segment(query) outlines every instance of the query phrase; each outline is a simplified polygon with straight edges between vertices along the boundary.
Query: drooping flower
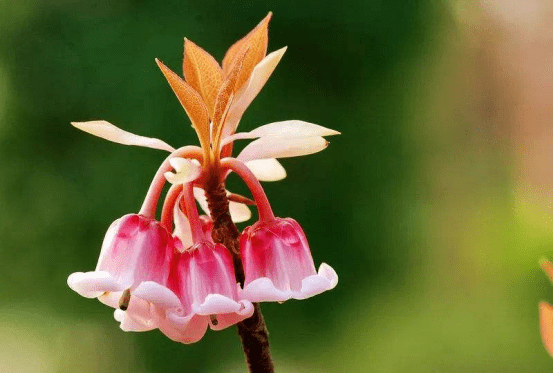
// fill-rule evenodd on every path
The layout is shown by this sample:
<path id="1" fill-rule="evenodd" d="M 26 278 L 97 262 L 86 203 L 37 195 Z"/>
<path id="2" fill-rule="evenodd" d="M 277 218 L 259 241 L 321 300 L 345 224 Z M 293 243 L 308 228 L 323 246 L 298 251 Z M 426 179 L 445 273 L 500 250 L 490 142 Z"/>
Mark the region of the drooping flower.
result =
<path id="1" fill-rule="evenodd" d="M 336 273 L 329 265 L 322 263 L 317 273 L 316 271 L 308 243 L 303 231 L 297 222 L 290 218 L 275 218 L 267 198 L 259 182 L 251 172 L 243 163 L 236 159 L 227 158 L 222 161 L 222 167 L 238 174 L 250 189 L 255 199 L 259 214 L 259 221 L 244 230 L 240 238 L 240 254 L 244 270 L 245 277 L 244 288 L 239 295 L 253 302 L 272 301 L 282 302 L 289 299 L 304 299 L 334 288 L 339 280 Z"/>
<path id="2" fill-rule="evenodd" d="M 338 278 L 335 271 L 326 263 L 322 263 L 317 273 L 314 264 L 307 240 L 302 229 L 296 221 L 290 218 L 275 218 L 267 222 L 260 221 L 245 229 L 240 240 L 240 251 L 245 273 L 245 283 L 241 296 L 254 302 L 271 301 L 277 301 L 281 302 L 291 298 L 298 299 L 304 299 L 334 288 L 337 284 Z"/>
<path id="3" fill-rule="evenodd" d="M 70 288 L 86 298 L 97 298 L 108 306 L 126 311 L 129 318 L 124 321 L 123 328 L 148 330 L 156 327 L 149 310 L 149 305 L 143 301 L 142 296 L 155 288 L 152 284 L 165 285 L 168 279 L 171 261 L 174 253 L 172 236 L 156 221 L 137 214 L 129 214 L 115 221 L 109 228 L 106 234 L 95 271 L 72 273 L 67 280 Z M 167 299 L 158 295 L 159 301 L 164 303 Z"/>
<path id="4" fill-rule="evenodd" d="M 174 255 L 166 286 L 173 304 L 178 303 L 179 307 L 166 307 L 167 302 L 158 305 L 156 299 L 144 298 L 153 305 L 156 316 L 156 326 L 171 339 L 184 343 L 192 343 L 200 339 L 206 331 L 208 325 L 214 330 L 220 330 L 228 327 L 252 315 L 254 308 L 250 301 L 238 298 L 238 289 L 231 255 L 223 245 L 214 243 L 206 233 L 203 223 L 198 215 L 193 196 L 192 185 L 188 184 L 185 188 L 183 196 L 191 228 L 193 246 L 180 253 Z"/>
<path id="5" fill-rule="evenodd" d="M 181 302 L 180 308 L 167 309 L 158 313 L 160 318 L 158 325 L 160 330 L 172 339 L 184 343 L 193 343 L 203 336 L 208 325 L 214 330 L 222 330 L 251 316 L 254 310 L 252 303 L 248 300 L 238 298 L 238 286 L 236 282 L 231 256 L 226 248 L 222 245 L 207 241 L 202 241 L 177 256 L 172 270 L 168 287 Z"/>

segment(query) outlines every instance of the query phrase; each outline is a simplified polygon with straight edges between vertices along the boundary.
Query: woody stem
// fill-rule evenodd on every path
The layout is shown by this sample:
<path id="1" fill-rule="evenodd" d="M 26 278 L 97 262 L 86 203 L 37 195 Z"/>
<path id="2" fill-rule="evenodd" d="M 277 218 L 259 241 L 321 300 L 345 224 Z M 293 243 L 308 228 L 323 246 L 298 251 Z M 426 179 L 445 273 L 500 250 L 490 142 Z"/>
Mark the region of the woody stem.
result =
<path id="1" fill-rule="evenodd" d="M 232 221 L 229 210 L 229 202 L 227 198 L 224 182 L 218 176 L 220 172 L 213 172 L 213 177 L 204 184 L 207 199 L 213 222 L 213 226 L 212 237 L 214 242 L 223 244 L 231 252 L 234 264 L 236 280 L 243 286 L 245 277 L 239 249 L 240 245 L 239 241 L 240 233 Z M 267 328 L 260 307 L 259 303 L 254 303 L 254 312 L 252 316 L 237 324 L 239 337 L 240 336 L 249 372 L 252 373 L 274 373 L 274 367 L 271 355 Z"/>

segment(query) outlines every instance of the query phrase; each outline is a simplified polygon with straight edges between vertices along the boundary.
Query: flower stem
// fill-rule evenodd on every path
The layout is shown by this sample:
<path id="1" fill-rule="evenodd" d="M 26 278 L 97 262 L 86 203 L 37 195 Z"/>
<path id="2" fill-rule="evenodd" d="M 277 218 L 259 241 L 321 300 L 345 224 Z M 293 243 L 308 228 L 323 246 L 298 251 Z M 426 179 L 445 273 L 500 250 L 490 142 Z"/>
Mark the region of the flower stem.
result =
<path id="1" fill-rule="evenodd" d="M 161 219 L 160 221 L 162 226 L 166 228 L 169 233 L 173 231 L 172 227 L 173 223 L 173 211 L 176 202 L 178 198 L 181 194 L 183 190 L 183 184 L 179 184 L 177 185 L 172 185 L 166 195 L 162 210 Z"/>
<path id="2" fill-rule="evenodd" d="M 202 229 L 201 223 L 196 205 L 196 202 L 193 193 L 193 183 L 191 182 L 184 185 L 184 192 L 183 197 L 191 229 L 193 243 L 195 244 L 201 241 L 206 241 L 206 236 Z"/>
<path id="3" fill-rule="evenodd" d="M 213 226 L 212 237 L 214 242 L 223 244 L 231 252 L 234 264 L 236 280 L 243 286 L 245 277 L 239 251 L 240 243 L 239 244 L 240 233 L 234 223 L 232 222 L 229 210 L 229 205 L 224 184 L 218 176 L 221 172 L 215 172 L 213 178 L 207 181 L 204 185 L 207 199 L 213 222 Z M 239 337 L 240 336 L 249 372 L 252 373 L 274 373 L 274 368 L 269 345 L 268 333 L 260 307 L 259 303 L 254 303 L 254 312 L 252 316 L 237 324 Z"/>
<path id="4" fill-rule="evenodd" d="M 170 158 L 179 157 L 196 159 L 201 162 L 203 161 L 203 153 L 202 149 L 196 146 L 186 146 L 176 150 L 167 157 L 157 171 L 152 181 L 142 206 L 139 212 L 139 214 L 147 217 L 153 219 L 155 218 L 155 214 L 157 207 L 158 201 L 166 181 L 164 173 L 173 169 L 169 162 Z"/>
<path id="5" fill-rule="evenodd" d="M 230 170 L 234 172 L 241 177 L 248 187 L 254 198 L 258 211 L 260 221 L 267 222 L 275 219 L 275 218 L 266 195 L 259 181 L 245 164 L 234 158 L 225 158 L 221 160 L 221 167 L 223 171 Z"/>

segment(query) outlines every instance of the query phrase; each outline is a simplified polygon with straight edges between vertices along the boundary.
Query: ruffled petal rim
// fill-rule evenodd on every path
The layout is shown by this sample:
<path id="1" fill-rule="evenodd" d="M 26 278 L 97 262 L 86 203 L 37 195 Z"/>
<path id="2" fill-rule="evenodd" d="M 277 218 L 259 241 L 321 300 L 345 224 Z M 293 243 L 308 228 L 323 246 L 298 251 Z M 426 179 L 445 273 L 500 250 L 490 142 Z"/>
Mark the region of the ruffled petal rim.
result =
<path id="1" fill-rule="evenodd" d="M 236 301 L 220 294 L 209 294 L 201 304 L 196 303 L 192 304 L 192 309 L 194 313 L 201 315 L 211 315 L 227 313 L 231 313 L 238 312 L 242 307 L 242 305 Z"/>
<path id="2" fill-rule="evenodd" d="M 335 271 L 326 263 L 322 263 L 317 274 L 307 277 L 302 280 L 302 286 L 300 292 L 289 290 L 283 291 L 275 287 L 273 281 L 266 277 L 259 278 L 251 282 L 247 285 L 239 293 L 240 298 L 246 299 L 252 302 L 266 302 L 273 301 L 282 302 L 291 299 L 295 299 L 302 300 L 332 289 L 337 285 L 338 277 Z"/>
<path id="3" fill-rule="evenodd" d="M 165 309 L 170 309 L 177 308 L 181 307 L 181 303 L 179 299 L 170 289 L 155 282 L 151 281 L 144 281 L 132 292 L 132 296 L 139 298 L 145 301 Z"/>
<path id="4" fill-rule="evenodd" d="M 252 316 L 254 311 L 253 305 L 250 301 L 246 300 L 239 301 L 241 309 L 236 312 L 220 314 L 216 314 L 217 322 L 215 326 L 211 320 L 210 320 L 209 324 L 211 329 L 216 331 L 225 329 L 239 322 Z"/>
<path id="5" fill-rule="evenodd" d="M 144 320 L 138 319 L 131 314 L 125 311 L 119 310 L 121 309 L 116 309 L 114 313 L 114 317 L 116 321 L 120 322 L 120 327 L 123 331 L 130 332 L 138 332 L 149 331 L 155 329 L 156 327 L 155 323 L 151 322 L 144 322 Z"/>
<path id="6" fill-rule="evenodd" d="M 126 288 L 125 284 L 120 284 L 110 273 L 103 271 L 91 271 L 89 272 L 77 272 L 70 275 L 67 280 L 67 283 L 69 287 L 80 295 L 87 298 L 96 298 L 107 292 L 115 292 L 122 291 Z"/>
<path id="7" fill-rule="evenodd" d="M 159 329 L 171 340 L 185 344 L 195 343 L 201 339 L 207 330 L 210 317 L 194 314 L 189 315 L 184 317 L 169 311 L 159 319 Z"/>

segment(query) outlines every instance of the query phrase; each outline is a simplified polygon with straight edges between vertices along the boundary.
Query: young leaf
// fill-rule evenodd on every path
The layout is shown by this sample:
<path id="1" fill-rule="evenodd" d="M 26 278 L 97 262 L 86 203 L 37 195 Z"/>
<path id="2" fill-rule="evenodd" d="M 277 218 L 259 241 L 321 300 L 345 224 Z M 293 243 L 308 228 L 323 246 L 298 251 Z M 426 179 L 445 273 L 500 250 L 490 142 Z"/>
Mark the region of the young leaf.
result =
<path id="1" fill-rule="evenodd" d="M 211 118 L 213 118 L 213 112 L 218 91 L 222 81 L 222 71 L 218 63 L 211 55 L 191 41 L 185 38 L 184 51 L 183 73 L 187 83 L 191 85 L 202 97 L 205 103 Z"/>
<path id="2" fill-rule="evenodd" d="M 287 48 L 284 47 L 267 55 L 254 69 L 247 83 L 239 89 L 237 96 L 228 113 L 222 133 L 222 137 L 224 138 L 234 133 L 242 116 L 247 108 L 263 87 L 271 75 L 281 59 Z"/>
<path id="3" fill-rule="evenodd" d="M 223 60 L 223 73 L 226 74 L 232 69 L 232 65 L 236 62 L 238 56 L 243 49 L 249 49 L 248 56 L 244 61 L 242 70 L 236 86 L 240 88 L 248 79 L 254 68 L 266 55 L 268 42 L 268 24 L 272 16 L 270 11 L 267 16 L 248 34 L 230 47 Z"/>
<path id="4" fill-rule="evenodd" d="M 243 62 L 248 53 L 247 48 L 241 52 L 229 73 L 222 84 L 217 96 L 212 124 L 212 140 L 214 148 L 218 150 L 221 131 L 226 120 L 227 115 L 233 100 L 235 96 L 237 80 L 240 74 L 243 64 Z"/>
<path id="5" fill-rule="evenodd" d="M 156 62 L 167 80 L 190 119 L 198 135 L 201 145 L 204 150 L 209 149 L 209 142 L 210 138 L 209 129 L 209 115 L 205 105 L 201 97 L 192 87 L 176 74 L 167 67 L 160 61 L 156 59 Z"/>

